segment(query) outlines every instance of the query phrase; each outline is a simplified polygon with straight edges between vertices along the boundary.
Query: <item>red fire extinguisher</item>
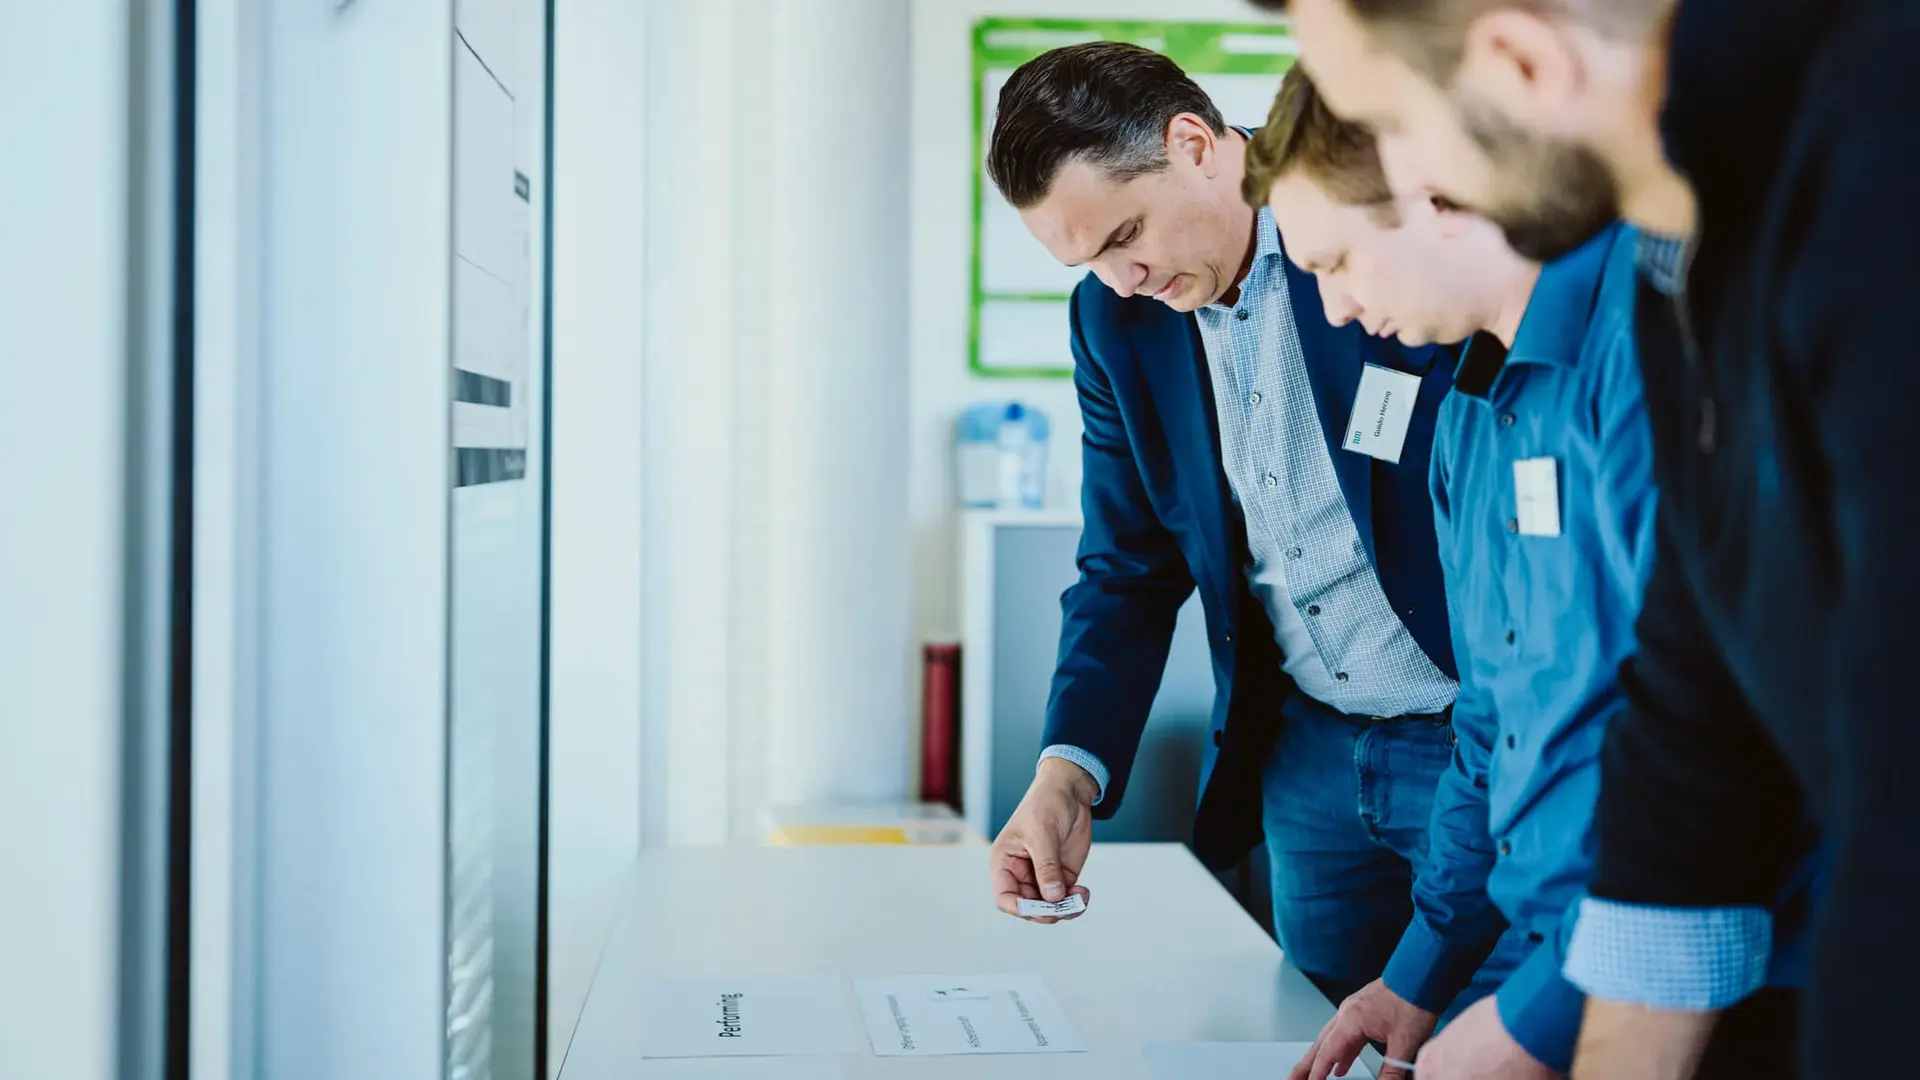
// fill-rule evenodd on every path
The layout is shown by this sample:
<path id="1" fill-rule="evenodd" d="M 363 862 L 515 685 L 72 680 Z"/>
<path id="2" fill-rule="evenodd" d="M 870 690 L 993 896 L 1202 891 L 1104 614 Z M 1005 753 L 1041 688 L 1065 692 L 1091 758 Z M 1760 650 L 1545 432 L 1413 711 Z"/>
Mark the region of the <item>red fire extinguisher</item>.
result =
<path id="1" fill-rule="evenodd" d="M 960 810 L 959 772 L 960 645 L 952 643 L 934 643 L 923 646 L 923 680 L 921 776 L 921 800 L 928 803 L 944 803 Z"/>

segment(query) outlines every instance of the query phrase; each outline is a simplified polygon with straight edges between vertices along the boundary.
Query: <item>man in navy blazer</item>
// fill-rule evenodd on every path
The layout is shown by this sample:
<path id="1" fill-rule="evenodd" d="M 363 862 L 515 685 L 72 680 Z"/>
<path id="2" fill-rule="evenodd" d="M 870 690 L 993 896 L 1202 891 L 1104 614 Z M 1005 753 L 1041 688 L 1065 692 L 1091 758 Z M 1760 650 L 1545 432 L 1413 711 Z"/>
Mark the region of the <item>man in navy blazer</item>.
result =
<path id="1" fill-rule="evenodd" d="M 1425 852 L 1436 784 L 1452 757 L 1450 710 L 1457 689 L 1427 475 L 1437 407 L 1450 388 L 1453 358 L 1436 349 L 1407 349 L 1391 341 L 1394 327 L 1329 326 L 1314 280 L 1288 263 L 1271 216 L 1241 199 L 1246 132 L 1228 128 L 1203 91 L 1161 54 L 1105 41 L 1055 50 L 1020 68 L 1002 91 L 987 170 L 1034 234 L 1063 263 L 1092 269 L 1073 295 L 1070 332 L 1085 433 L 1080 580 L 1063 595 L 1063 632 L 1036 780 L 994 845 L 992 872 L 998 906 L 1020 915 L 1019 900 L 1091 899 L 1082 877 L 1094 820 L 1116 812 L 1163 672 L 1178 611 L 1197 587 L 1205 614 L 1217 690 L 1193 835 L 1196 853 L 1215 868 L 1236 864 L 1264 836 L 1272 864 L 1275 929 L 1289 957 L 1337 1001 L 1379 976 L 1411 916 L 1410 881 Z"/>

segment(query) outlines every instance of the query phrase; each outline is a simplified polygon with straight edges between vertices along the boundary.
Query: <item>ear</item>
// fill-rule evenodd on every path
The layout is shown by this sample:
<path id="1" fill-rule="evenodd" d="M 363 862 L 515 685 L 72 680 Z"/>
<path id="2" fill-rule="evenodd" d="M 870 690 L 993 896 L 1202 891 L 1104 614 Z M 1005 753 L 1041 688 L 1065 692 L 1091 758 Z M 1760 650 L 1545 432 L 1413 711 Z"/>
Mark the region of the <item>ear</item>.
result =
<path id="1" fill-rule="evenodd" d="M 1472 97 L 1488 102 L 1523 129 L 1538 131 L 1554 129 L 1574 106 L 1587 78 L 1583 48 L 1591 34 L 1581 34 L 1568 23 L 1552 20 L 1519 8 L 1502 7 L 1476 18 L 1466 30 L 1465 51 L 1455 84 Z"/>
<path id="2" fill-rule="evenodd" d="M 1219 168 L 1219 158 L 1216 135 L 1204 120 L 1191 113 L 1181 113 L 1169 122 L 1166 133 L 1166 154 L 1169 162 L 1186 162 L 1199 168 L 1211 178 Z"/>

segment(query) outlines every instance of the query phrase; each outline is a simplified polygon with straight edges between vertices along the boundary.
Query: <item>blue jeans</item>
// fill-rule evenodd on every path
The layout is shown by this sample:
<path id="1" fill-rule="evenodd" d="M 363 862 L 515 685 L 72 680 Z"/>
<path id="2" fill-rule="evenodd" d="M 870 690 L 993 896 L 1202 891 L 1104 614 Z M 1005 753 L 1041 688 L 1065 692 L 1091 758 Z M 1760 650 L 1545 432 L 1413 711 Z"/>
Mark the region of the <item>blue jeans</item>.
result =
<path id="1" fill-rule="evenodd" d="M 1271 873 L 1275 933 L 1285 953 L 1335 1004 L 1380 976 L 1412 917 L 1411 885 L 1428 849 L 1429 825 L 1438 780 L 1451 761 L 1454 743 L 1449 725 L 1429 718 L 1378 720 L 1345 716 L 1297 693 L 1287 703 L 1273 752 L 1263 769 L 1263 821 Z M 1531 948 L 1523 935 L 1510 931 L 1443 1019 L 1494 991 Z"/>

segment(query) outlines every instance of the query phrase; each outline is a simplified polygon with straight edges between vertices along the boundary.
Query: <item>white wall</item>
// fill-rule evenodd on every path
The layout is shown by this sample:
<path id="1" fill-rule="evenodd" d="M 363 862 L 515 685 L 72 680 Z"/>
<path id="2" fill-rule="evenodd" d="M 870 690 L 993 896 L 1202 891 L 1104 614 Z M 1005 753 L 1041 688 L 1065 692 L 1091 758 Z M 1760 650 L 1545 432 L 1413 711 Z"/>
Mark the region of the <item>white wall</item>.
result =
<path id="1" fill-rule="evenodd" d="M 952 498 L 951 425 L 961 409 L 981 399 L 1016 396 L 1045 409 L 1053 423 L 1048 489 L 1050 506 L 1078 509 L 1081 423 L 1071 379 L 978 378 L 969 371 L 967 359 L 971 184 L 973 172 L 972 26 L 985 15 L 1244 22 L 1264 18 L 1244 0 L 1185 0 L 1176 6 L 1160 0 L 913 0 L 911 153 L 912 233 L 910 464 L 914 631 L 923 638 L 957 640 L 957 524 Z M 1059 327 L 1063 348 L 1068 329 Z"/>
<path id="2" fill-rule="evenodd" d="M 553 288 L 552 626 L 549 767 L 549 1075 L 558 1075 L 640 842 L 642 471 L 642 253 L 646 182 L 643 127 L 645 23 L 642 7 L 625 0 L 569 0 L 556 6 Z"/>
<path id="3" fill-rule="evenodd" d="M 125 4 L 75 0 L 64 4 L 0 4 L 0 144 L 14 163 L 0 208 L 0 400 L 0 460 L 15 463 L 0 510 L 0 771 L 0 862 L 10 883 L 0 894 L 0 1041 L 8 1075 L 104 1080 L 117 1075 L 118 888 L 121 726 L 126 385 L 128 16 Z"/>
<path id="4" fill-rule="evenodd" d="M 647 717 L 646 838 L 649 843 L 712 844 L 752 836 L 755 813 L 769 801 L 899 797 L 908 791 L 911 644 L 907 632 L 904 283 L 906 11 L 896 0 L 713 0 L 700 4 L 647 4 L 646 370 Z"/>
<path id="5" fill-rule="evenodd" d="M 767 798 L 773 802 L 897 798 L 907 793 L 909 736 L 916 719 L 908 689 L 913 650 L 908 638 L 907 461 L 900 451 L 908 432 L 907 311 L 907 142 L 898 136 L 907 123 L 909 9 L 897 0 L 820 0 L 775 5 L 768 121 L 749 130 L 762 142 L 767 169 L 746 174 L 763 209 L 747 223 L 752 237 L 742 262 L 764 283 L 772 302 L 764 378 L 769 388 L 771 468 L 756 472 L 771 503 L 767 613 L 773 631 L 768 670 Z"/>

